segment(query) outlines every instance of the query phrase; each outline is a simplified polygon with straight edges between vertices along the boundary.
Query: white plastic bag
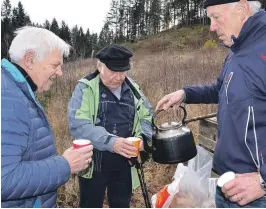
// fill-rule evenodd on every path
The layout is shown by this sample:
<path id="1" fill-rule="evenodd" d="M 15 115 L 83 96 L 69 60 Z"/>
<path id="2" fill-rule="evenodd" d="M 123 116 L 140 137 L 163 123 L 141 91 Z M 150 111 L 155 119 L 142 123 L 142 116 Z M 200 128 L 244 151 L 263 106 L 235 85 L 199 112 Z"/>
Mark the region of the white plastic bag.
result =
<path id="1" fill-rule="evenodd" d="M 181 163 L 177 165 L 177 168 L 173 178 L 174 181 L 170 184 L 164 187 L 161 191 L 156 194 L 152 196 L 152 203 L 153 207 L 214 207 L 215 205 L 214 197 L 217 179 L 210 178 L 211 174 L 212 166 L 212 158 L 208 151 L 201 147 L 197 145 L 197 156 L 189 161 L 187 166 L 185 166 Z"/>

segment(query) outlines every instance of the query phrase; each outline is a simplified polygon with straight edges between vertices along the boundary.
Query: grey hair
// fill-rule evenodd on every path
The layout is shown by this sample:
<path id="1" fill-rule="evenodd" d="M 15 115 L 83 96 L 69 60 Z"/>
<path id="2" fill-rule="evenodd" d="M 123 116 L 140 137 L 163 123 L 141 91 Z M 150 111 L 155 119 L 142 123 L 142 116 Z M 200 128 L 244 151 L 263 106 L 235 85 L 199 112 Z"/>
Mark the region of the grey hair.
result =
<path id="1" fill-rule="evenodd" d="M 71 46 L 64 41 L 59 37 L 52 32 L 46 29 L 42 28 L 27 26 L 25 27 L 19 28 L 19 29 L 15 31 L 15 37 L 13 40 L 9 49 L 9 54 L 12 62 L 17 62 L 21 60 L 22 60 L 25 54 L 26 53 L 31 50 L 36 53 L 36 56 L 38 60 L 42 59 L 46 56 L 52 51 L 56 49 L 60 51 L 62 55 L 66 57 L 69 56 Z"/>
<path id="2" fill-rule="evenodd" d="M 253 15 L 258 12 L 260 11 L 261 7 L 261 3 L 258 1 L 248 1 L 249 7 L 251 11 L 252 15 Z M 230 6 L 234 7 L 239 3 L 237 2 L 232 2 L 234 3 L 229 3 Z"/>
<path id="3" fill-rule="evenodd" d="M 97 69 L 99 70 L 100 67 L 102 71 L 103 74 L 105 68 L 107 68 L 105 64 L 106 63 L 104 63 L 99 60 L 97 62 Z"/>

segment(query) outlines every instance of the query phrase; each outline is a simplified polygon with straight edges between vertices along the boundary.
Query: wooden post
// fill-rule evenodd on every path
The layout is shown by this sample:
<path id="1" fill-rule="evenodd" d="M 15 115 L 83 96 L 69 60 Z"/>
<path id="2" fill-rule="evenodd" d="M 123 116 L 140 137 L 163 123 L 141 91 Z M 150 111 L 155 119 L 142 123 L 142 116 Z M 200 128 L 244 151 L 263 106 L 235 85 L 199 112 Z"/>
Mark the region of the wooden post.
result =
<path id="1" fill-rule="evenodd" d="M 199 134 L 198 139 L 199 145 L 206 149 L 209 153 L 213 156 L 215 149 L 216 144 L 218 139 L 217 137 L 218 125 L 217 119 L 215 116 L 214 118 L 204 119 L 205 120 L 200 120 L 199 125 Z M 216 173 L 212 172 L 212 177 L 219 177 Z"/>

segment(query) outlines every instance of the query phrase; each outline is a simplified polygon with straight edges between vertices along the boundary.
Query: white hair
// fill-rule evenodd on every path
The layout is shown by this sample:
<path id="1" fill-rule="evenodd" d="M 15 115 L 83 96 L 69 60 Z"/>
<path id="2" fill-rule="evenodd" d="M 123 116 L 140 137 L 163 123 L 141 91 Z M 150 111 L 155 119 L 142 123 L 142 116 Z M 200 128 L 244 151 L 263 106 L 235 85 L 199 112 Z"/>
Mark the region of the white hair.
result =
<path id="1" fill-rule="evenodd" d="M 99 60 L 97 62 L 97 67 L 98 69 L 101 68 L 103 74 L 105 68 L 107 68 L 105 64 L 106 63 L 104 63 Z"/>
<path id="2" fill-rule="evenodd" d="M 251 11 L 252 15 L 253 15 L 258 12 L 260 11 L 261 7 L 261 3 L 258 1 L 248 1 L 249 7 Z M 240 2 L 232 2 L 234 3 L 229 3 L 230 6 L 234 7 Z"/>
<path id="3" fill-rule="evenodd" d="M 12 62 L 17 62 L 23 59 L 24 55 L 30 50 L 34 51 L 38 60 L 41 60 L 51 52 L 56 49 L 60 51 L 62 55 L 63 56 L 67 57 L 69 55 L 71 46 L 64 41 L 59 37 L 52 32 L 46 29 L 42 28 L 26 26 L 26 27 L 19 28 L 19 29 L 15 31 L 16 36 L 13 40 L 9 49 L 9 54 Z"/>

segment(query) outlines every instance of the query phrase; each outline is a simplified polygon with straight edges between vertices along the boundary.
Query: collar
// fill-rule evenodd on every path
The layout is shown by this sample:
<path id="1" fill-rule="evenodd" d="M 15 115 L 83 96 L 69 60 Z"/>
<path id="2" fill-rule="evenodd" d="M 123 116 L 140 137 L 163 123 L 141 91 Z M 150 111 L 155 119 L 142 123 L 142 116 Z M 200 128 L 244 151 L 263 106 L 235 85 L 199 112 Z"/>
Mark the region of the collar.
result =
<path id="1" fill-rule="evenodd" d="M 11 63 L 17 67 L 17 68 L 21 73 L 25 79 L 26 79 L 30 86 L 33 92 L 35 92 L 37 90 L 37 86 L 28 74 L 22 67 L 15 63 L 11 62 Z"/>
<path id="2" fill-rule="evenodd" d="M 124 81 L 121 86 L 121 95 L 128 90 L 130 90 L 130 88 L 126 82 Z M 100 77 L 99 80 L 99 84 L 104 87 L 104 88 L 109 90 L 110 91 L 111 91 L 102 81 Z"/>

